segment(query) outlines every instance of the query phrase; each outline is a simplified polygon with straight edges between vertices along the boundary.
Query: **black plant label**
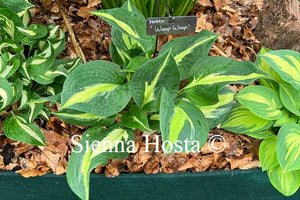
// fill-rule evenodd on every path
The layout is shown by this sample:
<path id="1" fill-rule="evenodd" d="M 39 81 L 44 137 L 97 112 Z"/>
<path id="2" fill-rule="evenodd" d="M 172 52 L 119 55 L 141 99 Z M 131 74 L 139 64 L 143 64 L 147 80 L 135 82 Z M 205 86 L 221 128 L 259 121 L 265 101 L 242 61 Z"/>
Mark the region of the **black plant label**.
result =
<path id="1" fill-rule="evenodd" d="M 175 17 L 158 17 L 148 18 L 146 22 L 146 27 L 148 36 L 149 35 L 168 35 L 177 34 L 190 33 L 194 33 L 196 28 L 197 18 L 196 16 L 179 16 Z"/>

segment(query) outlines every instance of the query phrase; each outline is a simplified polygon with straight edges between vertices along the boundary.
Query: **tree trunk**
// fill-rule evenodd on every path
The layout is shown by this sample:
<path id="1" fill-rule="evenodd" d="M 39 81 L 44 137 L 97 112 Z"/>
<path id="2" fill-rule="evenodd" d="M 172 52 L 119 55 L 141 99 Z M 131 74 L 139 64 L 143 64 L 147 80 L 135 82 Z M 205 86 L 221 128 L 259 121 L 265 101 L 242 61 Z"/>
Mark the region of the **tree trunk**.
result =
<path id="1" fill-rule="evenodd" d="M 259 24 L 255 32 L 256 37 L 261 41 L 264 46 L 273 50 L 280 49 L 289 49 L 294 50 L 300 52 L 300 2 L 297 0 L 264 0 L 264 5 L 263 9 L 260 14 L 259 20 Z"/>

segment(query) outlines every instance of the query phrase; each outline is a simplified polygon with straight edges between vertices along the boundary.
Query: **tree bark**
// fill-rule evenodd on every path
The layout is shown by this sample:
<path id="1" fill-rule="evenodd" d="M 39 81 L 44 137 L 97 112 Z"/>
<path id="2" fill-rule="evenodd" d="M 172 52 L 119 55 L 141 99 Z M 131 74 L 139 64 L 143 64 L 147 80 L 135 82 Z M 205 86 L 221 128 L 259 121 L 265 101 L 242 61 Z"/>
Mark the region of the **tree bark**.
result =
<path id="1" fill-rule="evenodd" d="M 259 22 L 258 26 L 255 31 L 255 34 L 258 40 L 260 40 L 265 47 L 275 50 L 280 49 L 289 49 L 294 50 L 300 52 L 300 2 L 297 0 L 264 0 L 264 6 L 260 14 L 259 18 Z"/>

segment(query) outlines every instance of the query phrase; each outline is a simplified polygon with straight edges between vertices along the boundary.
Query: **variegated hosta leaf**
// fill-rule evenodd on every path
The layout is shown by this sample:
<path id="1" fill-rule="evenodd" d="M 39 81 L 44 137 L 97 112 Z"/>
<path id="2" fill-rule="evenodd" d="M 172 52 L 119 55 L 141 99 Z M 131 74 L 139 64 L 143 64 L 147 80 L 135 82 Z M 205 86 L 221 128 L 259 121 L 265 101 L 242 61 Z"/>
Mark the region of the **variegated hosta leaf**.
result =
<path id="1" fill-rule="evenodd" d="M 264 139 L 259 148 L 259 158 L 261 165 L 263 171 L 268 170 L 272 168 L 277 166 L 279 164 L 278 162 L 276 150 L 276 140 L 277 138 L 274 134 L 273 136 L 267 139 Z"/>
<path id="2" fill-rule="evenodd" d="M 125 141 L 132 140 L 134 136 L 132 131 L 124 128 L 118 125 L 115 125 L 108 129 L 105 129 L 101 127 L 93 127 L 89 129 L 83 134 L 82 138 L 79 142 L 75 143 L 77 145 L 71 155 L 67 168 L 67 180 L 70 187 L 77 196 L 84 200 L 89 200 L 89 179 L 90 173 L 98 164 L 107 164 L 107 158 L 120 159 L 124 158 L 129 154 L 124 152 L 127 150 L 127 145 Z M 118 152 L 114 153 L 115 149 Z"/>
<path id="3" fill-rule="evenodd" d="M 59 26 L 58 25 L 50 24 L 48 27 L 49 31 L 49 35 L 47 39 L 52 44 L 55 51 L 56 56 L 58 56 L 64 50 L 66 42 L 65 39 L 65 34 L 63 30 L 59 28 Z M 59 32 L 59 37 L 58 35 Z"/>
<path id="4" fill-rule="evenodd" d="M 194 105 L 187 101 L 181 100 L 175 104 L 173 99 L 169 92 L 165 89 L 162 90 L 160 109 L 160 127 L 163 141 L 167 141 L 171 142 L 165 147 L 165 153 L 171 153 L 178 152 L 178 148 L 176 151 L 176 143 L 181 142 L 179 146 L 183 146 L 183 143 L 186 139 L 191 142 L 187 144 L 187 148 L 183 148 L 181 152 L 192 151 L 197 151 L 200 149 L 196 149 L 203 146 L 207 140 L 209 129 L 207 121 L 205 117 L 201 111 Z M 195 142 L 196 140 L 198 143 L 198 148 Z M 195 146 L 197 147 L 195 150 Z"/>
<path id="5" fill-rule="evenodd" d="M 205 106 L 197 106 L 202 112 L 205 116 L 208 122 L 210 130 L 222 122 L 228 115 L 233 105 L 234 95 L 233 91 L 227 87 L 223 87 L 225 88 L 222 88 L 219 94 L 219 102 L 213 105 Z"/>
<path id="6" fill-rule="evenodd" d="M 160 132 L 160 115 L 156 113 L 153 114 L 148 116 L 148 119 L 149 125 L 151 129 L 152 130 L 156 130 L 154 131 Z"/>
<path id="7" fill-rule="evenodd" d="M 116 29 L 120 31 L 127 36 L 135 40 L 143 47 L 145 53 L 146 52 L 150 50 L 153 50 L 155 43 L 154 44 L 155 37 L 146 35 L 146 27 L 145 25 L 146 21 L 144 17 L 139 13 L 135 13 L 134 10 L 130 11 L 123 7 L 124 8 L 120 8 L 105 10 L 90 12 L 102 18 L 106 21 L 111 25 L 113 29 Z M 114 44 L 117 48 L 123 49 L 117 45 L 115 41 Z M 130 7 L 134 7 L 133 3 Z"/>
<path id="8" fill-rule="evenodd" d="M 170 51 L 179 67 L 180 75 L 180 79 L 183 80 L 189 78 L 189 73 L 193 65 L 199 60 L 208 56 L 208 54 L 212 45 L 218 36 L 218 34 L 205 30 L 197 34 L 192 36 L 180 37 L 172 40 L 166 43 L 161 49 L 160 54 Z"/>
<path id="9" fill-rule="evenodd" d="M 293 124 L 297 123 L 298 120 L 296 116 L 287 110 L 285 109 L 283 109 L 282 112 L 282 116 L 277 120 L 275 122 L 273 126 L 274 127 L 280 127 L 287 124 Z"/>
<path id="10" fill-rule="evenodd" d="M 262 86 L 258 86 L 252 85 L 254 86 L 248 86 L 243 89 L 236 95 L 236 99 L 237 99 L 239 103 L 248 109 L 254 114 L 261 118 L 269 120 L 275 120 L 279 119 L 282 115 L 282 111 L 280 110 L 283 106 L 280 100 L 279 95 L 275 90 Z"/>
<path id="11" fill-rule="evenodd" d="M 202 106 L 205 105 L 212 105 L 218 103 L 218 96 L 219 92 L 225 85 L 234 83 L 247 84 L 251 83 L 256 79 L 266 75 L 260 70 L 252 63 L 247 61 L 243 62 L 236 61 L 230 58 L 214 56 L 211 56 L 200 60 L 194 64 L 191 70 L 190 75 L 190 83 L 183 89 L 187 97 L 193 104 Z"/>
<path id="12" fill-rule="evenodd" d="M 257 139 L 267 139 L 272 137 L 276 135 L 270 130 L 265 130 L 263 131 L 251 133 L 247 133 L 247 135 Z"/>
<path id="13" fill-rule="evenodd" d="M 134 105 L 130 107 L 128 112 L 124 113 L 122 116 L 122 124 L 126 127 L 135 129 L 139 129 L 148 132 L 152 132 L 149 126 L 147 116 L 144 111 L 137 106 L 135 105 Z"/>
<path id="14" fill-rule="evenodd" d="M 20 98 L 22 94 L 23 86 L 23 84 L 21 80 L 22 79 L 16 78 L 13 83 L 12 86 L 13 92 L 13 96 L 11 102 L 11 104 L 16 103 Z"/>
<path id="15" fill-rule="evenodd" d="M 171 96 L 175 98 L 177 92 L 179 87 L 179 72 L 178 68 L 174 59 L 169 52 L 165 52 L 167 53 L 161 55 L 156 58 L 151 60 L 146 63 L 135 72 L 132 77 L 132 81 L 130 83 L 130 91 L 136 104 L 141 107 L 146 111 L 158 111 L 157 99 L 161 89 L 166 88 L 170 92 Z"/>
<path id="16" fill-rule="evenodd" d="M 279 162 L 282 169 L 286 172 L 300 169 L 300 125 L 296 124 L 289 124 L 282 127 L 281 127 L 278 133 L 277 140 L 277 153 Z"/>
<path id="17" fill-rule="evenodd" d="M 5 109 L 11 102 L 13 98 L 13 90 L 9 82 L 1 77 L 0 78 L 0 111 Z"/>
<path id="18" fill-rule="evenodd" d="M 15 59 L 10 63 L 5 63 L 5 67 L 1 73 L 0 71 L 0 77 L 5 78 L 3 79 L 7 79 L 11 77 L 18 69 L 21 66 L 22 62 L 20 58 L 19 59 Z"/>
<path id="19" fill-rule="evenodd" d="M 33 24 L 31 25 L 27 28 L 28 27 L 17 27 L 18 30 L 27 37 L 33 39 L 39 39 L 45 37 L 47 35 L 48 31 L 46 26 L 37 24 Z"/>
<path id="20" fill-rule="evenodd" d="M 253 133 L 263 131 L 271 127 L 273 123 L 273 121 L 271 121 L 260 118 L 244 107 L 238 103 L 234 105 L 232 110 L 228 117 L 228 119 L 223 123 L 222 124 L 221 128 L 237 133 L 244 134 Z"/>
<path id="21" fill-rule="evenodd" d="M 291 86 L 286 84 L 280 84 L 280 97 L 283 104 L 288 110 L 298 116 L 300 116 L 300 100 L 299 102 L 300 96 L 300 89 L 298 89 L 298 90 Z"/>
<path id="22" fill-rule="evenodd" d="M 32 4 L 28 2 L 30 1 L 26 0 L 2 0 L 4 1 L 0 1 L 0 8 L 7 8 L 11 10 L 16 13 L 19 13 L 28 9 L 33 6 L 35 5 Z"/>
<path id="23" fill-rule="evenodd" d="M 15 41 L 19 41 L 22 39 L 23 35 L 17 30 L 16 26 L 22 26 L 22 21 L 18 16 L 17 14 L 10 10 L 5 8 L 0 8 L 0 21 L 2 21 L 1 26 L 0 32 L 4 35 L 8 35 L 10 38 L 11 39 Z"/>
<path id="24" fill-rule="evenodd" d="M 29 102 L 25 105 L 28 107 L 27 116 L 27 120 L 25 120 L 29 122 L 29 123 L 33 122 L 33 121 L 39 114 L 42 110 L 43 106 L 43 104 L 39 103 L 34 103 L 29 101 L 33 101 L 37 99 L 40 99 L 40 96 L 38 94 L 34 93 L 32 93 L 31 95 L 30 93 L 30 98 L 28 100 Z"/>
<path id="25" fill-rule="evenodd" d="M 288 50 L 276 50 L 278 51 L 273 51 L 265 53 L 260 55 L 260 59 L 264 60 L 267 64 L 268 63 L 272 70 L 274 70 L 281 78 L 282 79 L 290 84 L 298 90 L 300 90 L 300 53 L 294 51 Z"/>
<path id="26" fill-rule="evenodd" d="M 68 123 L 80 126 L 98 126 L 96 125 L 103 126 L 108 126 L 112 125 L 115 121 L 116 116 L 115 115 L 108 117 L 104 117 L 96 115 L 90 113 L 86 113 L 74 110 L 69 110 L 67 109 L 62 111 L 54 113 L 53 114 L 55 115 Z"/>
<path id="27" fill-rule="evenodd" d="M 284 195 L 287 196 L 293 195 L 298 189 L 300 185 L 300 172 L 299 170 L 297 171 L 283 172 L 283 171 L 279 165 L 269 170 L 268 171 L 268 176 L 270 180 L 270 181 L 275 188 Z"/>
<path id="28" fill-rule="evenodd" d="M 46 85 L 50 84 L 54 82 L 56 77 L 61 76 L 67 77 L 68 73 L 68 69 L 67 71 L 64 66 L 53 66 L 51 69 L 40 75 L 32 77 L 32 79 L 36 81 L 37 83 L 41 84 Z"/>
<path id="29" fill-rule="evenodd" d="M 61 97 L 62 105 L 62 109 L 67 108 L 89 113 L 100 116 L 107 117 L 114 115 L 124 109 L 131 97 L 128 87 L 128 84 L 124 84 L 126 76 L 117 65 L 107 61 L 93 61 L 77 67 L 70 73 L 65 82 Z"/>
<path id="30" fill-rule="evenodd" d="M 45 146 L 46 144 L 44 136 L 42 132 L 39 128 L 35 123 L 28 123 L 25 119 L 26 117 L 22 115 L 17 115 L 12 113 L 12 114 L 6 117 L 4 121 L 3 128 L 5 135 L 12 140 L 15 140 L 38 146 Z"/>
<path id="31" fill-rule="evenodd" d="M 29 59 L 28 64 L 28 72 L 31 77 L 33 76 L 37 76 L 42 74 L 49 70 L 52 66 L 54 64 L 56 55 L 55 56 L 55 51 L 52 44 L 48 41 L 45 49 L 40 53 L 39 54 L 35 53 L 35 55 Z"/>

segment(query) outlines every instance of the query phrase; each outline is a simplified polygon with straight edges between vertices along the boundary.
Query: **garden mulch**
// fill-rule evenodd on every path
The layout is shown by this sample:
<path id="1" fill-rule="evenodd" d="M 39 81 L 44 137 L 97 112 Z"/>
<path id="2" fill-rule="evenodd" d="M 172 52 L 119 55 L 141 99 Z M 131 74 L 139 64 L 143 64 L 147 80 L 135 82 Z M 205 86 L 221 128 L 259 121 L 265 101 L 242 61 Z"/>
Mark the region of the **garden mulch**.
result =
<path id="1" fill-rule="evenodd" d="M 217 128 L 210 131 L 210 135 L 220 135 L 226 140 L 217 144 L 226 148 L 220 153 L 213 153 L 206 142 L 199 153 L 182 153 L 163 155 L 162 151 L 158 152 L 145 152 L 145 145 L 144 136 L 150 133 L 135 131 L 136 153 L 130 155 L 125 160 L 109 160 L 107 166 L 99 165 L 93 172 L 98 173 L 104 173 L 108 177 L 114 177 L 124 172 L 129 173 L 143 172 L 148 174 L 184 172 L 188 171 L 197 172 L 209 170 L 222 170 L 245 169 L 260 167 L 258 159 L 258 148 L 261 141 L 244 135 L 239 135 Z M 72 0 L 66 1 L 34 0 L 36 7 L 31 9 L 32 17 L 32 23 L 43 24 L 55 23 L 60 25 L 66 33 L 67 45 L 61 57 L 67 59 L 83 56 L 85 61 L 96 60 L 110 60 L 109 47 L 111 41 L 110 26 L 100 18 L 91 15 L 87 11 L 102 9 L 100 0 Z M 220 34 L 211 50 L 210 55 L 215 56 L 224 56 L 239 60 L 247 60 L 254 61 L 257 54 L 262 45 L 253 35 L 253 31 L 257 26 L 259 13 L 263 8 L 263 0 L 199 0 L 191 14 L 198 16 L 197 32 L 206 29 Z M 66 172 L 67 163 L 70 156 L 73 145 L 70 140 L 71 136 L 82 134 L 87 128 L 68 124 L 54 116 L 47 122 L 40 120 L 36 121 L 44 132 L 47 143 L 47 147 L 38 147 L 8 139 L 4 135 L 0 139 L 0 170 L 13 170 L 25 177 L 39 176 L 52 172 L 59 175 Z M 183 35 L 160 36 L 159 48 L 166 42 L 172 39 Z M 2 125 L 4 117 L 9 113 L 5 111 L 0 114 L 0 134 L 3 133 Z M 244 86 L 238 85 L 230 85 L 231 89 L 237 92 Z M 150 134 L 150 142 L 154 142 L 155 136 Z M 57 108 L 54 104 L 51 110 L 56 112 Z M 151 145 L 150 149 L 155 147 Z"/>

